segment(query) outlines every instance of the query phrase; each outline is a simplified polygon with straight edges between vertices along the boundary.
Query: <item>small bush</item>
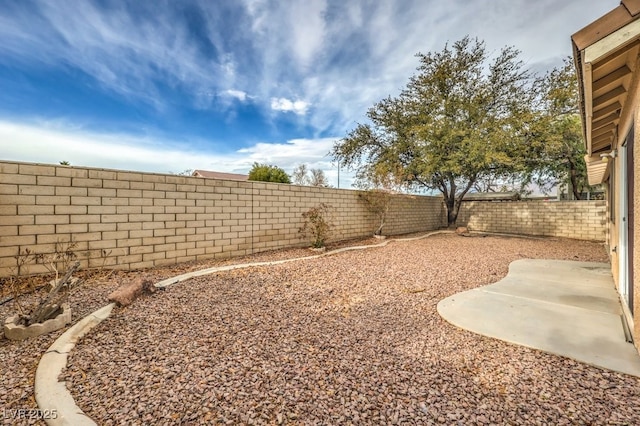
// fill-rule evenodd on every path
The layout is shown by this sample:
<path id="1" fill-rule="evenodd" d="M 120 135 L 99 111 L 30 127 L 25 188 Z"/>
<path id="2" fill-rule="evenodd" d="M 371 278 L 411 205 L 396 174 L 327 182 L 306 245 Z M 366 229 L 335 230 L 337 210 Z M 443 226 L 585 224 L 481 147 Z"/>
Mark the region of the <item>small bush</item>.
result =
<path id="1" fill-rule="evenodd" d="M 320 248 L 324 247 L 326 242 L 329 237 L 333 227 L 331 220 L 331 206 L 325 203 L 322 203 L 317 206 L 310 209 L 302 214 L 304 221 L 303 225 L 299 228 L 299 232 L 306 238 L 310 238 L 312 241 L 312 247 L 316 248 Z"/>
<path id="2" fill-rule="evenodd" d="M 372 189 L 360 192 L 359 197 L 367 204 L 367 208 L 378 218 L 378 225 L 373 235 L 382 235 L 383 228 L 386 223 L 387 215 L 390 209 L 392 192 L 384 189 Z"/>

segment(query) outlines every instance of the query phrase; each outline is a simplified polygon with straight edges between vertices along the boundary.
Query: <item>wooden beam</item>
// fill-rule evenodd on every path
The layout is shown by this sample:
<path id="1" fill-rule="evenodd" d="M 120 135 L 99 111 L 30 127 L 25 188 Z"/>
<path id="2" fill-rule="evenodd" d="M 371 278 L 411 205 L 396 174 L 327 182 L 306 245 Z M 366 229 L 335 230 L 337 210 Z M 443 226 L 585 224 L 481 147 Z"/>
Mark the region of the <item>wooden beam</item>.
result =
<path id="1" fill-rule="evenodd" d="M 634 16 L 640 13 L 640 0 L 622 0 L 621 2 L 624 7 L 630 12 L 632 16 Z"/>
<path id="2" fill-rule="evenodd" d="M 598 145 L 594 145 L 594 153 L 606 152 L 611 150 L 612 146 L 613 145 L 609 142 L 607 143 L 603 143 Z"/>
<path id="3" fill-rule="evenodd" d="M 613 136 L 613 132 L 607 132 L 609 133 L 599 135 L 594 137 L 593 138 L 593 144 L 598 144 L 603 142 L 604 141 L 612 140 Z"/>
<path id="4" fill-rule="evenodd" d="M 587 153 L 592 153 L 591 138 L 591 130 L 593 109 L 592 98 L 592 64 L 583 62 L 582 61 L 583 83 L 584 95 L 583 104 L 585 109 L 584 113 L 585 115 L 583 123 L 585 128 L 584 130 Z"/>
<path id="5" fill-rule="evenodd" d="M 598 105 L 603 104 L 618 97 L 622 95 L 627 92 L 623 86 L 619 86 L 610 91 L 593 100 L 594 109 Z"/>
<path id="6" fill-rule="evenodd" d="M 572 39 L 577 49 L 581 51 L 622 27 L 633 19 L 626 8 L 622 5 L 619 6 L 604 15 L 572 35 Z"/>
<path id="7" fill-rule="evenodd" d="M 615 112 L 599 120 L 593 122 L 592 127 L 594 130 L 602 127 L 619 118 L 620 115 L 619 112 Z"/>
<path id="8" fill-rule="evenodd" d="M 611 53 L 598 61 L 599 63 L 594 66 L 598 67 L 602 66 L 614 61 L 619 60 L 620 57 L 628 55 L 634 48 L 640 45 L 640 40 L 636 40 L 629 44 L 623 49 L 616 50 Z M 622 61 L 625 62 L 627 61 Z"/>
<path id="9" fill-rule="evenodd" d="M 611 132 L 616 129 L 617 125 L 614 123 L 610 123 L 610 124 L 600 128 L 592 131 L 592 138 L 596 138 L 607 133 Z"/>
<path id="10" fill-rule="evenodd" d="M 606 86 L 614 83 L 618 80 L 622 79 L 626 76 L 631 73 L 630 69 L 626 64 L 621 67 L 601 78 L 593 82 L 593 92 L 598 91 Z"/>
<path id="11" fill-rule="evenodd" d="M 623 48 L 624 46 L 633 42 L 640 34 L 640 20 L 636 20 L 630 22 L 621 28 L 589 46 L 584 49 L 584 61 L 586 62 L 593 63 L 608 55 L 613 51 Z"/>
<path id="12" fill-rule="evenodd" d="M 594 151 L 594 155 L 599 155 L 603 153 L 607 153 L 611 151 L 611 146 L 610 144 L 608 145 L 602 145 L 598 150 Z"/>
<path id="13" fill-rule="evenodd" d="M 622 106 L 618 101 L 614 103 L 593 112 L 593 120 L 597 120 L 603 117 L 608 113 L 621 110 Z"/>

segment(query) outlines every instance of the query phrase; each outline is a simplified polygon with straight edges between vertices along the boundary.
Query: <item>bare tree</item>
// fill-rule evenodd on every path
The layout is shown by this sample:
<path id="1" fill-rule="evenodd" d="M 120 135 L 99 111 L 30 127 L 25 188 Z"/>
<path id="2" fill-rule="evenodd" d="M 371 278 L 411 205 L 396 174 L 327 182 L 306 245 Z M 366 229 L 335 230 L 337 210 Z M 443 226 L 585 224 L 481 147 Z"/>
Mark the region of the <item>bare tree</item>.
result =
<path id="1" fill-rule="evenodd" d="M 325 175 L 323 170 L 319 169 L 308 169 L 307 164 L 299 164 L 294 170 L 292 174 L 292 180 L 294 184 L 307 186 L 330 187 L 328 180 Z"/>
<path id="2" fill-rule="evenodd" d="M 292 174 L 292 180 L 293 184 L 300 185 L 309 185 L 309 179 L 307 175 L 308 171 L 307 165 L 302 163 L 295 168 Z"/>
<path id="3" fill-rule="evenodd" d="M 322 169 L 312 169 L 310 170 L 311 176 L 309 182 L 310 186 L 326 187 L 330 186 L 326 177 Z"/>

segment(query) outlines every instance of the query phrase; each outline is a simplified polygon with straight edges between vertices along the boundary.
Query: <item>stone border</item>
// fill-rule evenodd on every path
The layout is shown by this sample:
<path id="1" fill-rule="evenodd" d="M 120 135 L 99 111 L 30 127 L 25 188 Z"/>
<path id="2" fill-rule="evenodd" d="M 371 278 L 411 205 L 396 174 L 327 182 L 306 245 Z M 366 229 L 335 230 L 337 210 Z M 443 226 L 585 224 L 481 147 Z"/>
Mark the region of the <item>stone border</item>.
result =
<path id="1" fill-rule="evenodd" d="M 40 323 L 33 324 L 28 326 L 15 324 L 18 320 L 19 316 L 17 314 L 6 319 L 3 328 L 4 336 L 10 340 L 19 341 L 49 333 L 53 331 L 61 329 L 71 322 L 71 310 L 68 302 L 61 305 L 63 311 L 55 317 Z"/>
<path id="2" fill-rule="evenodd" d="M 59 382 L 58 378 L 64 368 L 66 368 L 68 355 L 82 337 L 102 321 L 110 316 L 116 303 L 111 303 L 86 316 L 63 334 L 50 346 L 41 358 L 36 371 L 35 382 L 35 398 L 39 408 L 53 415 L 44 421 L 49 425 L 88 426 L 96 426 L 95 422 L 84 413 L 76 404 L 66 386 L 66 382 Z M 156 283 L 155 287 L 162 288 L 196 277 L 224 271 L 254 267 L 274 265 L 329 256 L 348 251 L 382 247 L 394 241 L 411 241 L 425 238 L 439 234 L 449 234 L 454 232 L 449 230 L 439 230 L 416 237 L 384 240 L 381 244 L 346 247 L 316 255 L 275 261 L 257 262 L 216 267 L 209 268 L 179 275 Z"/>
<path id="3" fill-rule="evenodd" d="M 58 378 L 63 368 L 66 368 L 68 355 L 75 346 L 79 339 L 94 327 L 109 316 L 115 304 L 111 303 L 88 315 L 64 333 L 50 346 L 42 357 L 37 367 L 35 379 L 35 398 L 39 408 L 51 414 L 51 418 L 44 420 L 50 425 L 68 425 L 72 426 L 95 425 L 93 421 L 83 413 L 81 409 L 77 406 L 66 386 L 66 382 L 59 382 Z"/>

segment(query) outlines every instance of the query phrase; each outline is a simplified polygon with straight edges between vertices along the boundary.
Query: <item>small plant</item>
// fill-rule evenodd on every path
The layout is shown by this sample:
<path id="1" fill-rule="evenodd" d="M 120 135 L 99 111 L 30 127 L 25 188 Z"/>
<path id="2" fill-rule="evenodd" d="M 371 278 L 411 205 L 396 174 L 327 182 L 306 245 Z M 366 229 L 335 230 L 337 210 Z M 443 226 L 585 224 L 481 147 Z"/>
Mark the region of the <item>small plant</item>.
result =
<path id="1" fill-rule="evenodd" d="M 112 254 L 112 250 L 102 249 L 97 253 L 96 260 L 99 256 L 100 265 L 94 267 L 90 270 L 85 272 L 86 276 L 93 279 L 106 279 L 115 272 L 113 269 L 107 269 L 106 264 Z M 94 252 L 86 251 L 86 257 L 91 258 Z"/>
<path id="2" fill-rule="evenodd" d="M 20 285 L 22 281 L 18 278 L 24 274 L 28 274 L 30 264 L 35 263 L 36 255 L 29 249 L 27 248 L 23 250 L 20 250 L 18 255 L 14 256 L 16 260 L 16 265 L 13 269 L 13 274 L 6 279 L 6 283 L 8 287 L 15 308 L 21 316 L 25 314 L 25 308 L 19 303 L 19 296 L 24 293 L 28 293 L 34 290 L 32 280 L 27 280 L 27 289 Z"/>
<path id="3" fill-rule="evenodd" d="M 369 190 L 360 192 L 359 196 L 367 205 L 369 211 L 376 215 L 378 222 L 378 226 L 373 235 L 382 235 L 382 231 L 385 224 L 388 212 L 390 208 L 392 192 L 384 189 L 371 189 Z"/>
<path id="4" fill-rule="evenodd" d="M 329 237 L 333 226 L 331 222 L 331 206 L 325 203 L 322 203 L 317 206 L 310 209 L 302 214 L 304 221 L 303 225 L 299 229 L 299 233 L 312 240 L 312 247 L 317 248 L 322 248 Z"/>
<path id="5" fill-rule="evenodd" d="M 55 244 L 54 253 L 40 254 L 35 255 L 35 262 L 42 265 L 51 273 L 55 275 L 55 280 L 53 284 L 55 286 L 58 282 L 60 278 L 60 273 L 68 270 L 73 262 L 78 258 L 74 250 L 77 248 L 77 243 L 72 240 L 68 242 L 62 242 L 58 240 Z"/>
<path id="6" fill-rule="evenodd" d="M 77 256 L 74 250 L 78 245 L 74 242 L 56 242 L 54 253 L 42 254 L 37 254 L 28 249 L 21 250 L 15 258 L 16 262 L 14 273 L 7 281 L 13 297 L 14 305 L 17 311 L 18 317 L 16 325 L 23 325 L 27 326 L 42 322 L 55 317 L 62 312 L 62 304 L 67 300 L 72 281 L 72 275 L 79 269 L 80 263 L 76 260 Z M 55 274 L 55 278 L 51 286 L 51 290 L 29 309 L 25 308 L 19 301 L 21 295 L 27 292 L 33 292 L 33 288 L 26 289 L 20 286 L 21 276 L 27 275 L 31 264 L 42 264 L 50 273 Z M 26 280 L 31 287 L 33 280 Z"/>
<path id="7" fill-rule="evenodd" d="M 56 317 L 62 310 L 62 303 L 67 300 L 71 284 L 70 280 L 72 276 L 79 268 L 80 262 L 76 261 L 69 269 L 65 271 L 63 277 L 56 281 L 55 285 L 43 300 L 42 299 L 32 312 L 27 317 L 21 317 L 19 324 L 31 325 L 44 322 L 48 319 Z"/>

